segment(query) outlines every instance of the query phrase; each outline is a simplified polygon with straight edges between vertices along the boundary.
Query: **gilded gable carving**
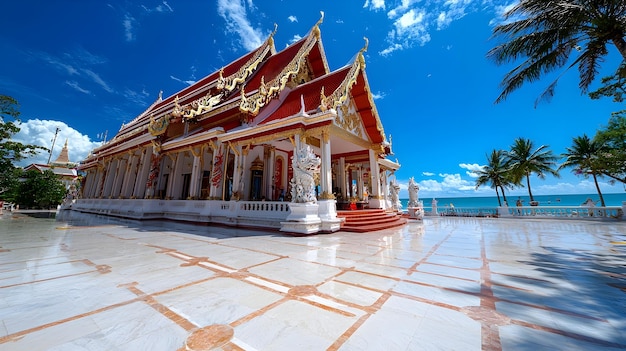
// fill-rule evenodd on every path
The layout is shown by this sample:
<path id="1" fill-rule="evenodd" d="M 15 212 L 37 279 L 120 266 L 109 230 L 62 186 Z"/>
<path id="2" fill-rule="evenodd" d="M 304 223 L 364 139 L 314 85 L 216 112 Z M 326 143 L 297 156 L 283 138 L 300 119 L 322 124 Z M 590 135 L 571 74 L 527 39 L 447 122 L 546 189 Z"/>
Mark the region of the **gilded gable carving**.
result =
<path id="1" fill-rule="evenodd" d="M 364 134 L 362 125 L 360 117 L 357 111 L 353 99 L 348 99 L 345 103 L 339 106 L 337 111 L 337 115 L 334 121 L 335 124 L 345 130 L 359 137 L 363 138 Z"/>

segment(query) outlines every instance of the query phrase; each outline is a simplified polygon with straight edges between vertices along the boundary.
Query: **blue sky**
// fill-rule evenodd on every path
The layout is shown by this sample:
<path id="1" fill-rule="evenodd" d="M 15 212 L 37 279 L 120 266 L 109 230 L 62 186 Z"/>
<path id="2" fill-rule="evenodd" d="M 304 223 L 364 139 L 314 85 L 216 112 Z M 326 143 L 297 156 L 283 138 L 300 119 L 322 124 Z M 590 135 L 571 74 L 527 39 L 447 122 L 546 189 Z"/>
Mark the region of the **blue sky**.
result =
<path id="1" fill-rule="evenodd" d="M 495 192 L 487 186 L 475 191 L 472 170 L 485 164 L 487 155 L 493 149 L 508 149 L 517 136 L 531 139 L 536 145 L 547 144 L 557 156 L 571 145 L 573 136 L 592 135 L 607 122 L 611 112 L 624 108 L 608 100 L 591 100 L 578 90 L 577 70 L 573 69 L 560 79 L 556 95 L 551 102 L 535 105 L 535 100 L 556 75 L 550 75 L 513 93 L 505 102 L 495 105 L 501 78 L 513 66 L 497 66 L 486 58 L 486 52 L 497 43 L 489 38 L 494 25 L 511 1 L 487 0 L 480 1 L 466 0 L 399 1 L 377 0 L 304 2 L 298 1 L 220 0 L 168 1 L 159 0 L 102 2 L 61 0 L 52 2 L 23 0 L 7 2 L 0 13 L 0 93 L 16 98 L 21 104 L 22 131 L 16 136 L 17 140 L 49 146 L 56 127 L 61 129 L 52 158 L 56 157 L 65 139 L 70 139 L 70 158 L 77 162 L 101 142 L 105 130 L 111 138 L 122 125 L 146 109 L 162 90 L 165 97 L 173 94 L 258 46 L 278 24 L 275 46 L 280 50 L 306 34 L 325 11 L 321 38 L 332 71 L 350 62 L 364 44 L 363 36 L 369 39 L 366 72 L 386 134 L 392 136 L 394 156 L 403 165 L 396 175 L 404 191 L 409 178 L 413 176 L 420 186 L 420 197 L 492 196 Z M 592 182 L 563 170 L 560 178 L 531 179 L 533 194 L 595 193 Z M 600 78 L 614 71 L 621 59 L 612 46 L 610 54 L 603 64 Z M 607 184 L 605 179 L 601 185 L 603 192 L 624 193 L 624 186 Z M 49 155 L 43 154 L 29 162 L 45 162 Z M 527 189 L 521 188 L 511 194 L 527 194 Z"/>

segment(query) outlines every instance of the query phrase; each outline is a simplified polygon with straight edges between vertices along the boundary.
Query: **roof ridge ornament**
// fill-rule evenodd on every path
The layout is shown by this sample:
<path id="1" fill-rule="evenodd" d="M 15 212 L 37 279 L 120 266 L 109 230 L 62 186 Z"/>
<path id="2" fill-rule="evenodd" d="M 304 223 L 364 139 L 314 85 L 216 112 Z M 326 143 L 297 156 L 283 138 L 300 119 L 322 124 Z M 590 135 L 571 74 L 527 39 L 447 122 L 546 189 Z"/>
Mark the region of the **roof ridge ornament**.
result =
<path id="1" fill-rule="evenodd" d="M 311 31 L 319 40 L 321 36 L 321 30 L 320 32 L 319 26 L 323 23 L 324 15 L 324 11 L 320 11 L 321 16 L 320 18 L 313 27 Z"/>
<path id="2" fill-rule="evenodd" d="M 353 85 L 356 84 L 359 72 L 365 69 L 365 60 L 363 54 L 367 49 L 369 41 L 365 36 L 365 46 L 360 50 L 344 80 L 336 89 L 336 90 L 329 95 L 325 96 L 323 86 L 321 90 L 320 103 L 319 107 L 321 111 L 326 111 L 330 109 L 336 109 L 344 103 L 348 98 L 349 93 Z"/>

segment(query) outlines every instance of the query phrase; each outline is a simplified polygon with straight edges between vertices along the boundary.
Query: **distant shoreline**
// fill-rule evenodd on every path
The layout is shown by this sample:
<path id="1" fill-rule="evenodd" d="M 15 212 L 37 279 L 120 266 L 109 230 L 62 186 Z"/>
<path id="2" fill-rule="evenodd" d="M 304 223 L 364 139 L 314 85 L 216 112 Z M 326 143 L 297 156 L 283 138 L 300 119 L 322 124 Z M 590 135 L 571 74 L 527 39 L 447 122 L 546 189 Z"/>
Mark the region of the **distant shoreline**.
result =
<path id="1" fill-rule="evenodd" d="M 539 202 L 539 206 L 579 206 L 589 198 L 596 202 L 596 206 L 600 206 L 599 197 L 597 193 L 595 194 L 566 194 L 544 195 L 534 195 L 534 199 Z M 456 207 L 478 207 L 491 208 L 498 207 L 498 200 L 496 196 L 478 196 L 456 197 L 436 197 L 438 207 L 446 207 L 452 204 Z M 622 193 L 617 193 L 603 194 L 604 199 L 607 206 L 622 206 L 622 202 L 626 201 L 626 192 Z M 508 206 L 515 206 L 515 202 L 520 198 L 524 206 L 529 206 L 530 200 L 528 195 L 507 195 Z M 431 207 L 433 197 L 421 197 L 420 195 L 419 200 L 422 201 L 425 207 Z M 404 208 L 406 208 L 409 200 L 404 198 L 400 200 Z M 502 195 L 500 198 L 503 201 Z"/>

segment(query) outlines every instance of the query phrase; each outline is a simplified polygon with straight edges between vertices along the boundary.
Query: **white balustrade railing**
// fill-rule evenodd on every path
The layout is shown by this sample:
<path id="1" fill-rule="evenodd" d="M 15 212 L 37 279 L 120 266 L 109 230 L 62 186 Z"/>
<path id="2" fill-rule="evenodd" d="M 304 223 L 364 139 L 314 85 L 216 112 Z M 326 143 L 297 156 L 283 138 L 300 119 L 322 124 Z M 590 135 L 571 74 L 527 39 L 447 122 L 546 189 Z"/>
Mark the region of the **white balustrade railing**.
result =
<path id="1" fill-rule="evenodd" d="M 498 208 L 475 207 L 453 207 L 455 208 L 447 207 L 438 208 L 435 214 L 432 207 L 424 207 L 426 216 L 449 216 L 472 217 L 498 217 Z"/>
<path id="2" fill-rule="evenodd" d="M 560 218 L 585 218 L 590 219 L 595 218 L 624 219 L 624 212 L 623 207 L 616 206 L 598 207 L 564 206 L 522 206 L 518 207 L 499 207 L 500 216 L 505 217 L 537 217 Z"/>
<path id="3" fill-rule="evenodd" d="M 435 209 L 431 207 L 424 207 L 426 216 L 448 216 L 471 217 L 522 217 L 545 218 L 567 218 L 590 219 L 597 219 L 602 218 L 611 219 L 626 220 L 625 211 L 626 205 L 624 206 L 590 207 L 574 206 L 532 206 L 510 207 L 486 208 L 460 207 L 440 207 Z"/>

